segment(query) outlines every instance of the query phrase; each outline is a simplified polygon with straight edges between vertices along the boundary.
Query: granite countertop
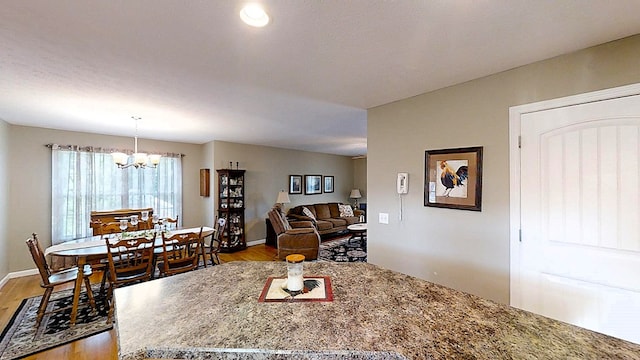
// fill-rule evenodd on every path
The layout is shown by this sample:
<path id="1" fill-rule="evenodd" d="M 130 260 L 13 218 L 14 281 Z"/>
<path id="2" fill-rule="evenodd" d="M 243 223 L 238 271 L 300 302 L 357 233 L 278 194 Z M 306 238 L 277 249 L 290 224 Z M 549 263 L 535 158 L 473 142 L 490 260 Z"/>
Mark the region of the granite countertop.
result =
<path id="1" fill-rule="evenodd" d="M 640 345 L 628 342 L 487 300 L 370 264 L 319 262 L 304 263 L 304 276 L 330 276 L 334 298 L 332 302 L 257 302 L 268 277 L 286 277 L 286 268 L 284 262 L 232 262 L 210 268 L 115 290 L 118 339 L 120 359 L 373 359 L 640 359 Z"/>

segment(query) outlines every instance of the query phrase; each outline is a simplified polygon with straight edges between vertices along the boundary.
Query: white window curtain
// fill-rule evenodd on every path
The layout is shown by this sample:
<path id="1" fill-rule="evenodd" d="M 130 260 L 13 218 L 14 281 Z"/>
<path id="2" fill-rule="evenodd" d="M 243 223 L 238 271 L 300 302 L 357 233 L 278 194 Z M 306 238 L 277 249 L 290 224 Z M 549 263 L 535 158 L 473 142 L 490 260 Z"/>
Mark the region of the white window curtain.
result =
<path id="1" fill-rule="evenodd" d="M 129 208 L 143 208 L 150 207 L 161 217 L 175 217 L 182 214 L 182 167 L 180 154 L 164 154 L 157 168 L 134 168 L 120 169 L 115 165 L 111 155 L 112 149 L 108 149 L 50 144 L 52 151 L 52 243 L 55 244 L 92 235 L 90 225 L 90 211 L 96 211 Z"/>

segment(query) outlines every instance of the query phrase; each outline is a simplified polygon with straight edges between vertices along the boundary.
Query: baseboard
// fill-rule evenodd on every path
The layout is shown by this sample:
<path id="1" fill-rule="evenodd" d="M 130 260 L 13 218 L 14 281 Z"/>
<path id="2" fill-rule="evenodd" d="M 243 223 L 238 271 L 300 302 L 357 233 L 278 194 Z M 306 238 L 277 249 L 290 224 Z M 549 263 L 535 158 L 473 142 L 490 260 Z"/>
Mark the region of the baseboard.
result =
<path id="1" fill-rule="evenodd" d="M 256 240 L 247 242 L 246 246 L 253 246 L 261 244 L 265 244 L 266 243 L 266 239 L 260 239 Z"/>
<path id="2" fill-rule="evenodd" d="M 0 288 L 2 288 L 9 280 L 13 278 L 17 278 L 27 276 L 36 275 L 38 274 L 38 270 L 34 268 L 35 269 L 31 269 L 15 272 L 11 272 L 6 275 L 1 281 L 0 279 Z"/>

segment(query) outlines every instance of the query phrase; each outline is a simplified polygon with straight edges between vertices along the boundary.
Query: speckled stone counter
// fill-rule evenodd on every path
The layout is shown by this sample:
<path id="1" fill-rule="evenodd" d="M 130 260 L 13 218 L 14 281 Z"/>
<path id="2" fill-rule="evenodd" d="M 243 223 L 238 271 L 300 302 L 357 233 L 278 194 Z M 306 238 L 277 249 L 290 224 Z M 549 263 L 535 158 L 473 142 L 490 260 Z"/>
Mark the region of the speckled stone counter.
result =
<path id="1" fill-rule="evenodd" d="M 268 276 L 286 277 L 285 263 L 279 262 L 233 262 L 206 269 L 116 290 L 116 312 L 120 359 L 382 359 L 640 359 L 640 346 L 550 319 L 365 263 L 346 264 L 323 262 L 305 263 L 305 276 L 330 276 L 334 295 L 333 302 L 297 302 L 269 303 L 257 302 Z"/>

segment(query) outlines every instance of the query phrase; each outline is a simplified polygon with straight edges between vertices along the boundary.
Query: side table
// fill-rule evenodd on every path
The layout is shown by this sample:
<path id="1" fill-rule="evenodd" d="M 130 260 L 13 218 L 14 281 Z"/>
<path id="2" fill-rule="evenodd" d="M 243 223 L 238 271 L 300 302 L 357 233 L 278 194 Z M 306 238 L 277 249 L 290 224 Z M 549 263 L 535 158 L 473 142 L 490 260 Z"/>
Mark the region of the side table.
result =
<path id="1" fill-rule="evenodd" d="M 354 224 L 347 226 L 347 230 L 351 233 L 351 237 L 349 238 L 348 242 L 356 238 L 360 238 L 362 240 L 366 240 L 367 224 L 368 223 L 356 223 L 358 224 Z"/>

